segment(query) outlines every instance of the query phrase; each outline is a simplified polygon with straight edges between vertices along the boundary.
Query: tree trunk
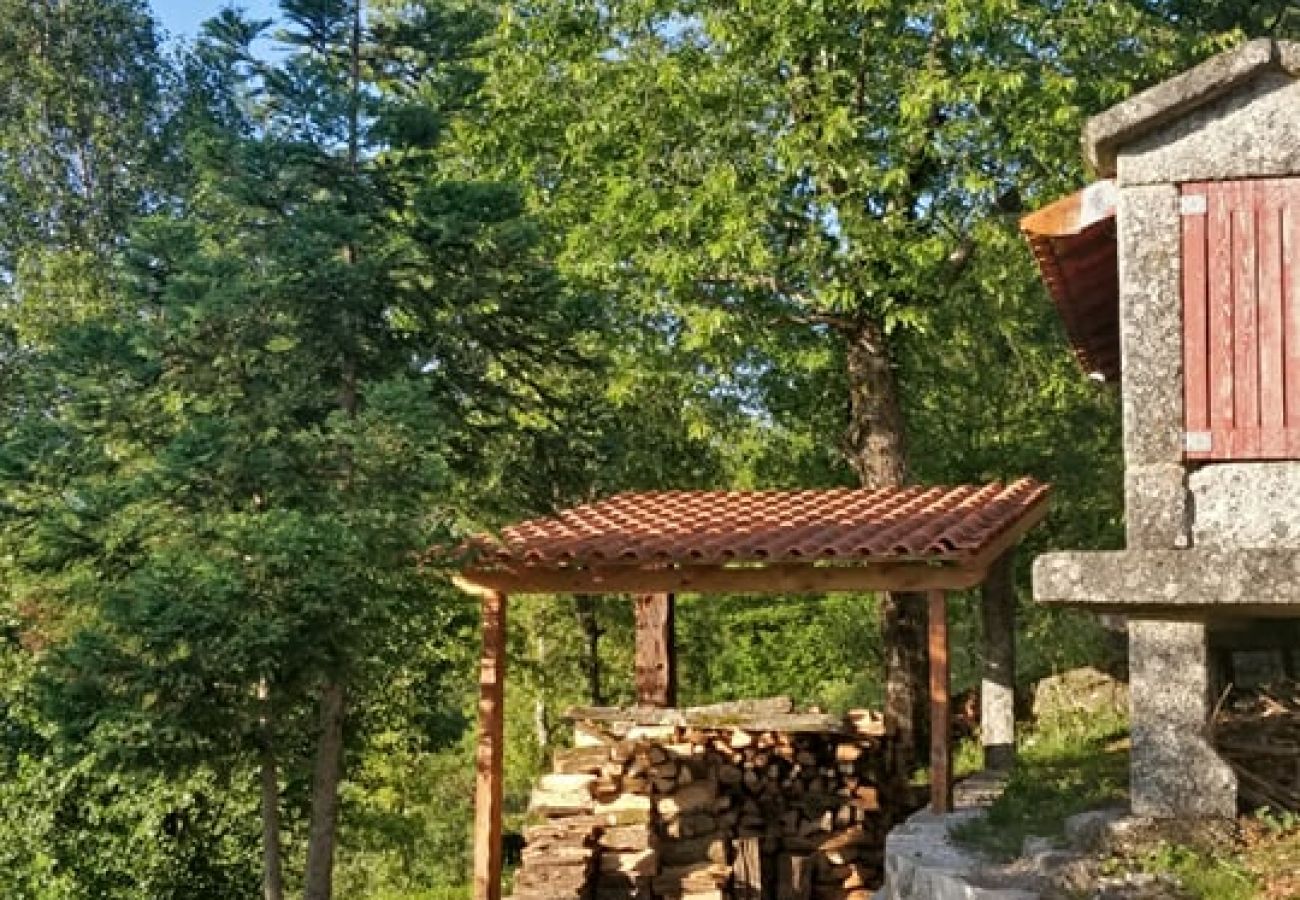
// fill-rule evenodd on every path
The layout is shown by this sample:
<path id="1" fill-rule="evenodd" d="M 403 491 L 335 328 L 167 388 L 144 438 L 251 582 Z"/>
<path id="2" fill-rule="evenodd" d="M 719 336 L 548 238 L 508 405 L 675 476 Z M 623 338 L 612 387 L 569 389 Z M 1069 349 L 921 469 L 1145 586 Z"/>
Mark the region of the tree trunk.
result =
<path id="1" fill-rule="evenodd" d="M 539 692 L 534 702 L 533 724 L 537 743 L 540 749 L 544 751 L 550 747 L 550 725 L 548 705 L 546 700 L 548 684 L 546 676 L 547 666 L 547 644 L 544 636 L 539 636 L 537 642 L 537 658 L 540 675 Z"/>
<path id="2" fill-rule="evenodd" d="M 273 719 L 270 707 L 269 690 L 266 680 L 261 680 L 256 693 L 264 711 L 259 721 L 260 739 L 260 770 L 263 859 L 263 900 L 283 900 L 282 857 L 279 800 L 278 767 L 275 752 Z"/>
<path id="3" fill-rule="evenodd" d="M 322 687 L 320 697 L 320 731 L 313 774 L 307 863 L 305 875 L 305 900 L 331 900 L 333 861 L 336 839 L 339 799 L 338 792 L 342 774 L 343 732 L 345 709 L 345 693 L 342 685 L 336 681 L 329 681 Z"/>
<path id="4" fill-rule="evenodd" d="M 580 596 L 575 599 L 575 607 L 580 625 L 584 633 L 586 648 L 586 668 L 588 687 L 588 697 L 592 706 L 604 706 L 599 645 L 604 630 L 600 627 L 597 611 L 596 598 L 588 596 Z"/>
<path id="5" fill-rule="evenodd" d="M 847 368 L 849 399 L 849 421 L 846 433 L 846 454 L 862 485 L 869 488 L 899 487 L 909 482 L 904 423 L 889 348 L 880 325 L 868 321 L 847 334 Z M 927 624 L 927 602 L 924 594 L 898 592 L 884 595 L 882 606 L 882 635 L 885 663 L 885 722 L 896 734 L 894 765 L 898 775 L 909 775 L 920 759 L 920 748 L 926 745 L 928 658 L 926 650 Z"/>

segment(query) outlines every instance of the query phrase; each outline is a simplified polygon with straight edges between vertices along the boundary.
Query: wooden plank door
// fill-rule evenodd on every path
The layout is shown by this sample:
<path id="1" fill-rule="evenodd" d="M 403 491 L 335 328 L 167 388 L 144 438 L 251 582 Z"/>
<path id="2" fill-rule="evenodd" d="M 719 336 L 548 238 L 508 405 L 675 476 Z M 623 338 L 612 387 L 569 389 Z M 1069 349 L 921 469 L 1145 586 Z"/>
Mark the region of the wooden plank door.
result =
<path id="1" fill-rule="evenodd" d="M 1300 270 L 1292 264 L 1300 219 L 1300 179 L 1263 179 L 1246 181 L 1189 183 L 1182 186 L 1182 221 L 1185 454 L 1189 460 L 1290 459 L 1300 454 Z"/>

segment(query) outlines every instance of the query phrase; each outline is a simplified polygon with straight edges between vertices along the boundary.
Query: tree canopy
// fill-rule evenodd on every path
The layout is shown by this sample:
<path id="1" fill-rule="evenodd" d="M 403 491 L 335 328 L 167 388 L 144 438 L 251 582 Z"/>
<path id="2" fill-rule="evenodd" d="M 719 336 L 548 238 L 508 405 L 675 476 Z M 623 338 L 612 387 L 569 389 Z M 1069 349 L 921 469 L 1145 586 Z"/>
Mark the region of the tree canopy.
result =
<path id="1" fill-rule="evenodd" d="M 476 614 L 436 572 L 439 555 L 465 534 L 624 489 L 959 482 L 1033 474 L 1058 486 L 1045 543 L 1107 547 L 1120 539 L 1121 471 L 1115 396 L 1079 377 L 1015 226 L 1017 215 L 1083 183 L 1076 138 L 1084 117 L 1244 36 L 1295 28 L 1289 3 L 1074 0 L 739 0 L 519 0 L 282 0 L 274 23 L 220 10 L 193 41 L 165 48 L 142 0 L 0 0 L 0 751 L 0 893 L 25 899 L 262 896 L 453 897 L 466 873 Z M 780 692 L 831 708 L 884 703 L 909 621 L 905 600 L 846 597 L 681 602 L 683 694 L 692 702 Z M 564 731 L 555 711 L 567 703 L 632 697 L 631 609 L 624 598 L 522 601 L 511 646 L 509 807 L 516 822 L 526 786 Z M 1025 608 L 1023 678 L 1106 653 L 1096 625 Z M 979 661 L 959 653 L 959 684 Z"/>

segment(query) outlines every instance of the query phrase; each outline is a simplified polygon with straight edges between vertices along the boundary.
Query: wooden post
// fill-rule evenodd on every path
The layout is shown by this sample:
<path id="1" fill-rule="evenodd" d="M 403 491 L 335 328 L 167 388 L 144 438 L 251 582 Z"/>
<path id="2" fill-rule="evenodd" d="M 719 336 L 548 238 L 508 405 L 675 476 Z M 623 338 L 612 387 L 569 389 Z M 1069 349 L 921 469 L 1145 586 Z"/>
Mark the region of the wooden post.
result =
<path id="1" fill-rule="evenodd" d="M 980 722 L 985 770 L 1007 771 L 1013 766 L 1015 758 L 1015 650 L 1016 600 L 1014 582 L 1014 551 L 1008 551 L 994 563 L 981 590 L 981 606 L 984 653 L 984 670 L 981 689 Z"/>
<path id="2" fill-rule="evenodd" d="M 930 751 L 931 807 L 934 813 L 946 813 L 952 811 L 952 775 L 950 745 L 951 714 L 948 631 L 946 592 L 932 589 L 929 593 L 928 633 L 931 747 Z"/>
<path id="3" fill-rule="evenodd" d="M 479 728 L 476 756 L 476 788 L 474 842 L 473 900 L 501 900 L 503 763 L 504 753 L 504 689 L 506 641 L 507 595 L 497 592 L 483 592 L 482 597 L 482 647 L 478 712 Z"/>
<path id="4" fill-rule="evenodd" d="M 676 652 L 675 643 L 675 597 L 672 593 L 640 594 L 634 597 L 636 630 L 635 643 L 635 658 L 637 701 L 639 706 L 658 708 L 671 708 L 677 704 Z"/>

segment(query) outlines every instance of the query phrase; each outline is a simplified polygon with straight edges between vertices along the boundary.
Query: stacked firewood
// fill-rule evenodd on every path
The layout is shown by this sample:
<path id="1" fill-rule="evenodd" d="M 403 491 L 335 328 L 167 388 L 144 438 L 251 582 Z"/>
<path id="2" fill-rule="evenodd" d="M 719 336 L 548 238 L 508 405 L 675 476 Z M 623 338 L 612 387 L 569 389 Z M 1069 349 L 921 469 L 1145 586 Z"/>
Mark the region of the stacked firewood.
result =
<path id="1" fill-rule="evenodd" d="M 571 884 L 577 871 L 590 871 L 589 892 L 550 895 L 611 900 L 630 898 L 686 898 L 690 900 L 763 900 L 776 897 L 798 900 L 866 900 L 880 883 L 883 842 L 896 804 L 886 769 L 885 739 L 878 718 L 865 713 L 846 719 L 769 712 L 721 725 L 714 714 L 674 710 L 681 718 L 673 724 L 640 724 L 646 710 L 584 711 L 576 748 L 555 754 L 555 773 L 544 777 L 533 795 L 532 810 L 548 822 L 528 832 L 525 862 L 516 885 Z M 595 861 L 580 856 L 572 843 L 534 844 L 534 837 L 552 841 L 554 831 L 574 821 L 579 832 L 595 819 Z M 564 850 L 553 854 L 545 846 Z"/>
<path id="2" fill-rule="evenodd" d="M 1214 723 L 1214 740 L 1218 751 L 1232 767 L 1237 777 L 1239 794 L 1246 803 L 1253 806 L 1267 806 L 1286 811 L 1300 812 L 1300 683 L 1287 682 L 1238 692 L 1219 710 Z"/>

